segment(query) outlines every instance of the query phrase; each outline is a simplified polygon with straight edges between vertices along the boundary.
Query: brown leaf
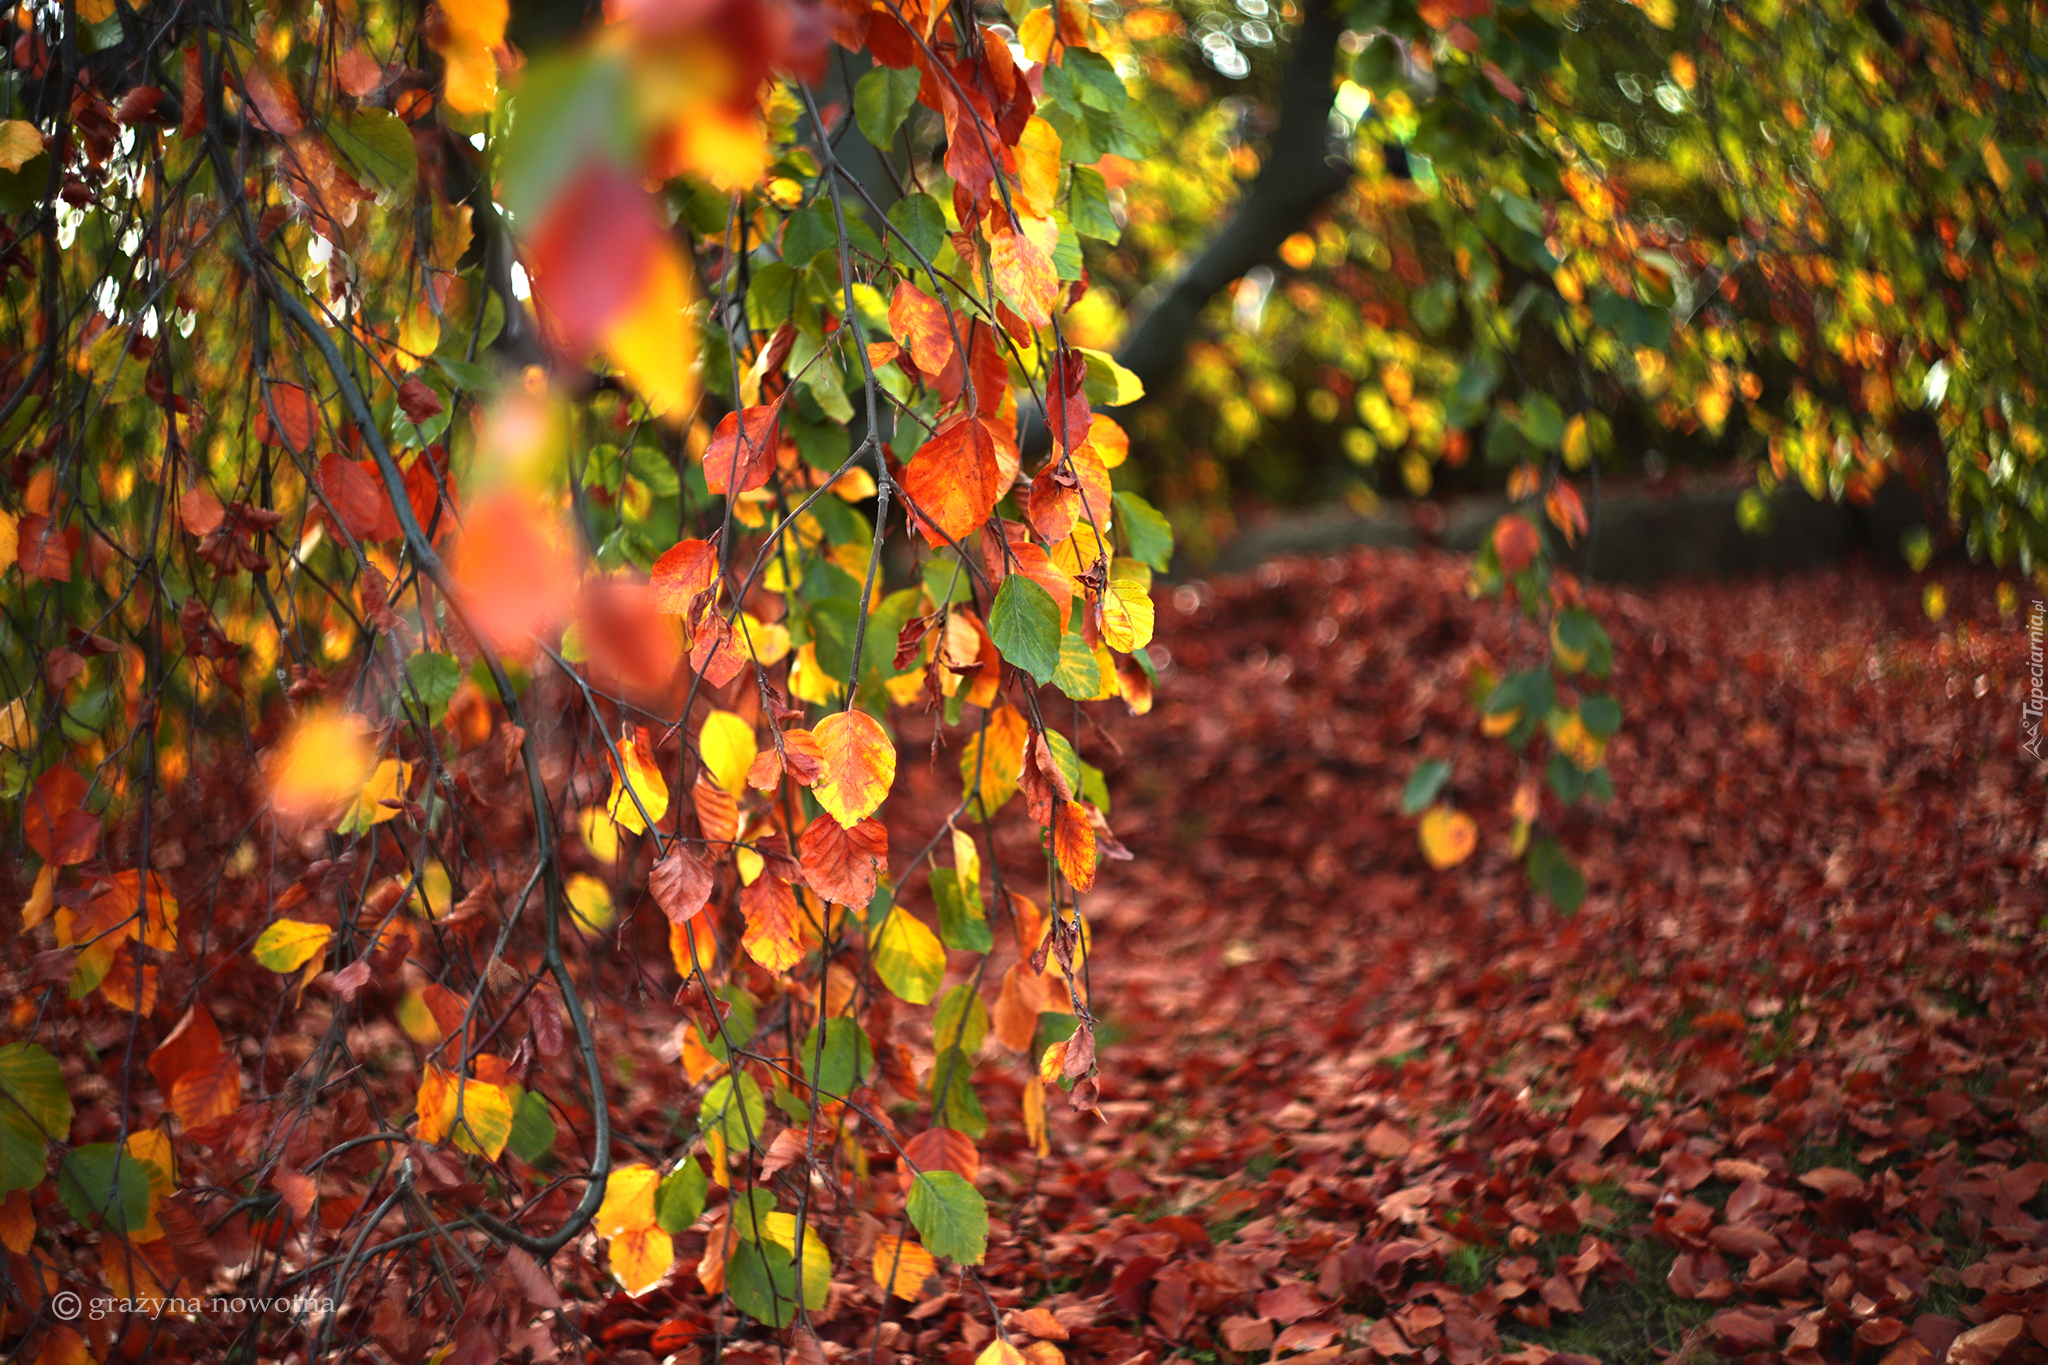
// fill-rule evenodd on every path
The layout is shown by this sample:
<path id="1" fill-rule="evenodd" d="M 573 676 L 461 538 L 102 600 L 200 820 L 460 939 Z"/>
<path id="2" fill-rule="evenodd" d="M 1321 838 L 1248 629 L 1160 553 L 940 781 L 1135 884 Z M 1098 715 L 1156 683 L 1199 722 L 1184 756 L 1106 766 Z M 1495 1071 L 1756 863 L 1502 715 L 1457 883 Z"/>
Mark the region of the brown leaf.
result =
<path id="1" fill-rule="evenodd" d="M 705 907 L 713 891 L 714 877 L 701 859 L 679 840 L 672 843 L 668 854 L 655 864 L 649 874 L 649 890 L 664 913 L 673 924 L 686 924 Z"/>

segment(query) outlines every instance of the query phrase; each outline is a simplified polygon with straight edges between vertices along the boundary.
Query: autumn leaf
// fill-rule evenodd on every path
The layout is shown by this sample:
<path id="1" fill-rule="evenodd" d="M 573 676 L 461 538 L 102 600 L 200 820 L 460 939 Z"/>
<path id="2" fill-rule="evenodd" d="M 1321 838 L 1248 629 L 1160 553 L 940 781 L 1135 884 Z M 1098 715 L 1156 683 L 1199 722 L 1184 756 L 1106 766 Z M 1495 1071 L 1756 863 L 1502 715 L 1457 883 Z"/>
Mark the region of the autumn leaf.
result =
<path id="1" fill-rule="evenodd" d="M 820 772 L 810 789 L 826 812 L 843 827 L 851 829 L 879 808 L 893 784 L 896 768 L 896 752 L 881 724 L 861 711 L 849 710 L 837 712 L 823 720 L 811 731 L 818 745 Z"/>
<path id="2" fill-rule="evenodd" d="M 926 376 L 935 378 L 944 373 L 958 354 L 953 329 L 944 305 L 905 279 L 899 283 L 889 306 L 890 331 L 910 352 L 913 361 Z"/>
<path id="3" fill-rule="evenodd" d="M 698 856 L 678 841 L 672 844 L 669 853 L 655 864 L 649 875 L 649 889 L 664 913 L 674 925 L 684 925 L 699 913 L 709 901 L 714 885 L 713 875 Z"/>
<path id="4" fill-rule="evenodd" d="M 433 40 L 434 49 L 442 56 L 445 68 L 444 94 L 451 107 L 470 113 L 487 113 L 496 106 L 497 70 L 494 50 L 504 45 L 509 0 L 437 0 L 441 21 Z"/>
<path id="5" fill-rule="evenodd" d="M 1510 575 L 1519 574 L 1529 567 L 1540 551 L 1541 545 L 1537 530 L 1528 519 L 1519 515 L 1510 515 L 1501 518 L 1496 524 L 1492 536 L 1492 543 L 1503 572 Z"/>
<path id="6" fill-rule="evenodd" d="M 669 790 L 643 731 L 618 742 L 618 758 L 612 765 L 613 787 L 605 810 L 615 824 L 636 833 L 646 833 L 651 823 L 657 823 L 666 815 L 669 804 Z"/>
<path id="7" fill-rule="evenodd" d="M 965 413 L 948 420 L 917 451 L 903 473 L 902 484 L 920 512 L 920 529 L 933 547 L 967 538 L 985 522 L 1003 493 L 993 439 L 983 420 Z"/>
<path id="8" fill-rule="evenodd" d="M 1420 826 L 1420 840 L 1426 858 L 1436 870 L 1446 870 L 1465 861 L 1476 848 L 1476 825 L 1470 816 L 1446 806 L 1438 805 L 1432 807 L 1423 814 Z"/>
<path id="9" fill-rule="evenodd" d="M 10 173 L 19 171 L 31 160 L 43 152 L 44 136 L 33 124 L 19 119 L 0 120 L 0 169 Z"/>
<path id="10" fill-rule="evenodd" d="M 740 907 L 746 921 L 741 943 L 753 959 L 768 971 L 778 973 L 790 970 L 804 960 L 802 909 L 789 883 L 776 876 L 764 874 L 740 892 Z"/>
<path id="11" fill-rule="evenodd" d="M 808 886 L 826 901 L 864 909 L 874 897 L 879 877 L 886 872 L 888 851 L 887 827 L 870 817 L 846 828 L 835 819 L 812 820 L 798 839 L 798 854 L 804 880 Z"/>
<path id="12" fill-rule="evenodd" d="M 991 269 L 998 289 L 1020 308 L 1022 318 L 1034 328 L 1048 326 L 1060 287 L 1051 257 L 1058 238 L 1057 225 L 1049 218 L 1021 218 L 1021 231 L 1013 231 L 999 224 L 990 234 Z"/>
<path id="13" fill-rule="evenodd" d="M 699 755 L 714 780 L 736 797 L 744 790 L 748 771 L 757 753 L 754 728 L 736 713 L 713 709 L 702 722 L 697 742 Z"/>
<path id="14" fill-rule="evenodd" d="M 1061 872 L 1076 890 L 1085 891 L 1091 888 L 1095 879 L 1096 834 L 1085 807 L 1078 801 L 1067 801 L 1056 806 L 1053 813 L 1052 832 L 1053 853 Z"/>
<path id="15" fill-rule="evenodd" d="M 887 1234 L 876 1237 L 872 1263 L 872 1275 L 876 1285 L 906 1302 L 915 1302 L 921 1297 L 923 1285 L 937 1274 L 937 1261 L 916 1242 Z"/>
<path id="16" fill-rule="evenodd" d="M 650 573 L 650 587 L 655 607 L 668 615 L 687 616 L 697 598 L 710 589 L 717 580 L 719 569 L 717 547 L 711 540 L 687 539 L 677 543 L 655 560 Z"/>
<path id="17" fill-rule="evenodd" d="M 727 413 L 719 422 L 703 455 L 706 486 L 714 495 L 737 495 L 763 487 L 774 469 L 779 443 L 776 406 L 764 405 Z"/>

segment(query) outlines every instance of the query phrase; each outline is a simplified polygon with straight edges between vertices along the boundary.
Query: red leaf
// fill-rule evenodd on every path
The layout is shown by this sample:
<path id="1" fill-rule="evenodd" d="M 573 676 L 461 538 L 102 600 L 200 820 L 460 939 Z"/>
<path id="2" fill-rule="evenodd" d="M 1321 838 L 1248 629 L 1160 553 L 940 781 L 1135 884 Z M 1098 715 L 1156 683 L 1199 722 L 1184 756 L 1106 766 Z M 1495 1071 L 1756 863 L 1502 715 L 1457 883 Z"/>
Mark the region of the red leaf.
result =
<path id="1" fill-rule="evenodd" d="M 596 344 L 610 324 L 632 304 L 653 265 L 664 230 L 650 197 L 633 179 L 607 162 L 591 165 L 561 190 L 540 220 L 528 259 L 535 295 L 563 350 L 579 358 Z"/>
<path id="2" fill-rule="evenodd" d="M 332 453 L 323 457 L 320 466 L 322 488 L 341 520 L 343 529 L 356 541 L 396 540 L 401 533 L 397 518 L 379 477 L 362 464 Z"/>
<path id="3" fill-rule="evenodd" d="M 720 495 L 743 493 L 765 486 L 774 468 L 779 444 L 776 406 L 762 405 L 727 414 L 719 423 L 704 453 L 704 469 L 708 491 Z"/>
<path id="4" fill-rule="evenodd" d="M 409 421 L 417 425 L 444 411 L 444 407 L 437 393 L 415 374 L 404 379 L 397 392 L 397 402 Z"/>
<path id="5" fill-rule="evenodd" d="M 708 903 L 714 884 L 713 874 L 696 855 L 679 842 L 650 870 L 648 886 L 657 903 L 672 923 L 682 925 L 695 917 Z"/>

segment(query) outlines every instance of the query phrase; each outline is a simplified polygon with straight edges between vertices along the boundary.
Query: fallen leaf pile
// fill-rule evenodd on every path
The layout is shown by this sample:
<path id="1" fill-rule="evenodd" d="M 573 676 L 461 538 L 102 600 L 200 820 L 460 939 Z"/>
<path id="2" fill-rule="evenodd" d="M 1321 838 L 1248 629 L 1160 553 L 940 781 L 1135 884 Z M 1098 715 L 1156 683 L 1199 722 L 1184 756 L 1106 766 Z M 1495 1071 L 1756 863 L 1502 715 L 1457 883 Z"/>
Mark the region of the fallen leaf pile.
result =
<path id="1" fill-rule="evenodd" d="M 1796 1364 L 2048 1359 L 2048 916 L 2043 766 L 2021 750 L 2026 617 L 2000 612 L 1994 576 L 1942 572 L 1951 611 L 1939 626 L 1921 612 L 1923 581 L 1863 570 L 1594 598 L 1616 641 L 1615 689 L 1628 715 L 1610 756 L 1618 800 L 1567 816 L 1560 835 L 1586 868 L 1591 894 L 1571 920 L 1530 894 L 1506 849 L 1514 757 L 1477 736 L 1465 686 L 1476 663 L 1514 666 L 1535 642 L 1508 614 L 1466 601 L 1461 560 L 1360 552 L 1162 592 L 1160 643 L 1169 659 L 1151 717 L 1086 731 L 1083 753 L 1110 768 L 1117 831 L 1135 853 L 1092 898 L 1091 986 L 1103 1017 L 1100 1115 L 1054 1116 L 1054 1156 L 1038 1169 L 1022 1148 L 982 1176 L 1012 1202 L 1009 1237 L 992 1238 L 988 1279 L 997 1304 L 1044 1302 L 1075 1361 L 1196 1359 L 1653 1360 L 1679 1350 Z M 1480 821 L 1479 854 L 1455 871 L 1432 871 L 1396 806 L 1403 778 L 1419 758 L 1456 755 L 1459 799 Z M 964 1362 L 986 1336 L 986 1308 L 971 1286 L 912 1308 L 894 1346 Z M 934 804 L 947 798 L 944 758 L 925 782 Z"/>

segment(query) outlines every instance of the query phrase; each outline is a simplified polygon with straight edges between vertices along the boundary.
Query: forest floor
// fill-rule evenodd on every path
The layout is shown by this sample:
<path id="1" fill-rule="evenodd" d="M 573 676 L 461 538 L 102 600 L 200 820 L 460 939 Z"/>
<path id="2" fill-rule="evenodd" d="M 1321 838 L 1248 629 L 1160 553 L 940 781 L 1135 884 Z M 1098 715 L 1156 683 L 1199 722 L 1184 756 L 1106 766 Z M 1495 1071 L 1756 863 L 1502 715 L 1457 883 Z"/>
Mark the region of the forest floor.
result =
<path id="1" fill-rule="evenodd" d="M 1158 647 L 1167 660 L 1150 717 L 1074 723 L 1082 755 L 1109 770 L 1112 826 L 1136 858 L 1107 866 L 1086 906 L 1094 931 L 1089 987 L 1102 1022 L 1100 1111 L 1075 1115 L 1054 1095 L 1050 1158 L 1036 1163 L 998 1094 L 982 1174 L 998 1218 L 981 1292 L 956 1280 L 916 1305 L 892 1304 L 881 1342 L 925 1359 L 964 1359 L 990 1338 L 989 1307 L 1005 1308 L 1017 1342 L 1047 1338 L 1078 1362 L 1404 1360 L 1917 1362 L 2048 1361 L 2048 846 L 2043 765 L 2024 751 L 2028 594 L 2000 603 L 1998 577 L 1957 567 L 1918 578 L 1855 567 L 1777 580 L 1593 594 L 1617 647 L 1612 687 L 1627 716 L 1609 755 L 1617 800 L 1563 814 L 1558 834 L 1585 870 L 1591 893 L 1571 919 L 1531 895 L 1506 843 L 1516 756 L 1477 734 L 1466 693 L 1474 665 L 1527 666 L 1537 641 L 1507 608 L 1466 599 L 1464 561 L 1446 555 L 1363 551 L 1161 589 Z M 1452 798 L 1481 824 L 1478 854 L 1450 872 L 1432 871 L 1397 800 L 1416 761 L 1456 754 Z M 947 755 L 905 769 L 890 810 L 927 828 L 958 792 Z M 820 1330 L 832 1357 L 867 1351 L 872 1305 Z M 1922 610 L 1930 580 L 1947 593 L 1945 620 Z M 1037 851 L 1020 842 L 1003 857 L 1024 875 Z"/>

